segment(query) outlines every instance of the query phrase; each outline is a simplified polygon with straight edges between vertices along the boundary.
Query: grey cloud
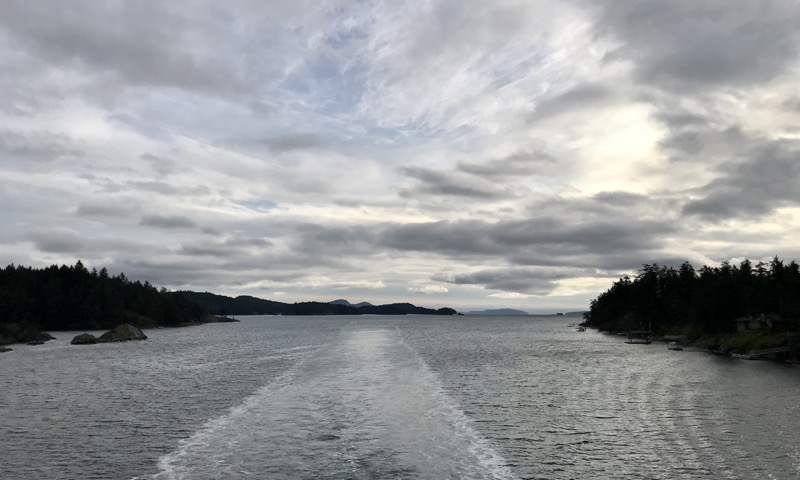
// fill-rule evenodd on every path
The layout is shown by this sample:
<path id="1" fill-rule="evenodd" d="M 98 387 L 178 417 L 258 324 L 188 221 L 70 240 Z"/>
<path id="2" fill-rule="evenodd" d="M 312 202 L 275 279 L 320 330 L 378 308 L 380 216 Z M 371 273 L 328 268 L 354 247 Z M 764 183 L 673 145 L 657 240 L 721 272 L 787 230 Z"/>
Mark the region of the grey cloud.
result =
<path id="1" fill-rule="evenodd" d="M 800 113 L 800 95 L 795 95 L 788 98 L 783 101 L 781 105 L 782 108 L 791 112 L 795 112 Z"/>
<path id="2" fill-rule="evenodd" d="M 173 195 L 178 193 L 178 189 L 167 183 L 155 181 L 131 181 L 124 184 L 137 190 L 146 191 L 167 195 Z"/>
<path id="3" fill-rule="evenodd" d="M 752 139 L 742 131 L 740 127 L 735 125 L 722 129 L 715 128 L 712 124 L 700 126 L 673 127 L 667 137 L 659 142 L 659 147 L 671 154 L 671 161 L 698 161 L 708 164 L 712 164 L 724 162 L 732 156 L 739 156 L 741 152 L 750 148 L 753 144 Z"/>
<path id="4" fill-rule="evenodd" d="M 0 152 L 4 153 L 8 161 L 19 160 L 18 165 L 24 166 L 27 161 L 48 162 L 64 157 L 73 157 L 81 154 L 80 150 L 74 146 L 72 141 L 67 135 L 59 133 L 43 132 L 27 133 L 23 134 L 6 130 L 0 132 Z"/>
<path id="5" fill-rule="evenodd" d="M 404 224 L 393 224 L 384 228 L 377 239 L 379 245 L 398 250 L 418 251 L 436 253 L 447 255 L 486 255 L 499 253 L 499 248 L 489 237 L 490 224 L 479 221 L 464 221 L 458 222 L 438 221 L 440 222 Z"/>
<path id="6" fill-rule="evenodd" d="M 547 98 L 537 104 L 534 112 L 529 118 L 530 121 L 540 121 L 573 111 L 582 109 L 595 108 L 600 104 L 610 101 L 614 96 L 614 92 L 608 88 L 602 85 L 586 83 L 588 84 L 581 84 L 551 98 Z"/>
<path id="7" fill-rule="evenodd" d="M 601 35 L 608 35 L 623 42 L 623 46 L 613 55 L 617 58 L 634 60 L 639 78 L 645 83 L 654 84 L 670 90 L 718 85 L 746 85 L 770 80 L 784 71 L 796 55 L 799 39 L 797 25 L 800 24 L 800 12 L 791 0 L 765 3 L 742 0 L 717 0 L 701 2 L 665 2 L 658 0 L 642 1 L 602 2 L 597 29 Z"/>
<path id="8" fill-rule="evenodd" d="M 65 228 L 55 228 L 47 230 L 40 230 L 29 233 L 27 238 L 32 241 L 38 250 L 49 253 L 70 254 L 80 258 L 88 259 L 93 257 L 110 253 L 114 254 L 122 252 L 133 255 L 146 250 L 152 252 L 151 246 L 123 239 L 111 237 L 97 237 L 87 236 L 73 230 Z"/>
<path id="9" fill-rule="evenodd" d="M 240 237 L 233 237 L 226 240 L 224 244 L 235 247 L 268 247 L 274 244 L 269 240 L 264 238 Z"/>
<path id="10" fill-rule="evenodd" d="M 258 253 L 260 250 L 271 246 L 273 244 L 269 240 L 260 238 L 246 238 L 232 237 L 220 242 L 207 242 L 191 245 L 183 245 L 180 251 L 180 254 L 194 256 L 208 256 L 226 258 L 240 257 L 244 255 L 250 255 L 254 253 Z"/>
<path id="11" fill-rule="evenodd" d="M 238 249 L 236 250 L 232 249 L 221 244 L 214 244 L 210 245 L 183 245 L 180 251 L 181 255 L 196 256 L 227 257 L 237 256 L 241 253 Z"/>
<path id="12" fill-rule="evenodd" d="M 659 236 L 674 230 L 667 222 L 659 222 L 644 220 L 636 220 L 616 218 L 570 223 L 554 217 L 545 217 L 528 220 L 504 222 L 498 225 L 494 237 L 499 244 L 510 246 L 521 246 L 538 245 L 556 249 L 554 251 L 592 253 L 597 255 L 625 251 L 633 251 L 656 248 L 660 243 Z"/>
<path id="13" fill-rule="evenodd" d="M 486 289 L 539 295 L 545 295 L 553 291 L 557 285 L 556 281 L 567 277 L 567 275 L 548 271 L 519 268 L 506 268 L 504 269 L 492 269 L 469 273 L 452 275 L 439 274 L 434 276 L 432 280 L 461 285 L 480 285 Z"/>
<path id="14" fill-rule="evenodd" d="M 192 229 L 197 228 L 197 224 L 188 217 L 180 216 L 170 216 L 146 215 L 141 218 L 140 225 L 166 229 Z"/>
<path id="15" fill-rule="evenodd" d="M 545 167 L 551 167 L 556 163 L 554 158 L 547 153 L 536 151 L 519 152 L 503 158 L 483 161 L 459 162 L 457 166 L 457 170 L 468 174 L 486 178 L 502 178 L 524 176 L 534 174 L 539 172 Z"/>
<path id="16" fill-rule="evenodd" d="M 84 251 L 87 243 L 86 239 L 76 233 L 64 232 L 54 232 L 50 234 L 43 234 L 37 235 L 34 243 L 37 249 L 44 252 L 53 253 L 66 253 L 70 254 L 77 253 Z"/>
<path id="17" fill-rule="evenodd" d="M 800 112 L 800 96 L 796 95 L 787 99 L 782 103 L 782 107 L 789 111 Z"/>
<path id="18" fill-rule="evenodd" d="M 370 228 L 362 226 L 327 226 L 311 224 L 301 224 L 294 227 L 298 239 L 295 246 L 298 253 L 315 257 L 326 256 L 332 258 L 342 256 L 366 255 L 375 253 L 372 247 L 374 243 L 374 234 Z"/>
<path id="19" fill-rule="evenodd" d="M 322 255 L 309 255 L 303 252 L 272 251 L 268 248 L 254 248 L 250 251 L 223 244 L 207 244 L 187 245 L 175 252 L 158 256 L 143 257 L 123 254 L 111 263 L 114 271 L 124 271 L 129 278 L 147 279 L 154 284 L 176 287 L 191 285 L 209 285 L 209 279 L 213 279 L 213 287 L 218 291 L 223 286 L 238 286 L 265 281 L 283 283 L 303 282 L 306 278 L 324 275 L 332 277 L 355 268 L 344 259 Z M 202 256 L 202 261 L 198 261 L 198 256 Z"/>
<path id="20" fill-rule="evenodd" d="M 218 236 L 222 234 L 222 233 L 223 232 L 216 228 L 207 226 L 205 226 L 200 228 L 200 231 L 204 234 L 212 236 Z"/>
<path id="21" fill-rule="evenodd" d="M 753 149 L 742 160 L 728 164 L 720 177 L 699 189 L 697 193 L 703 197 L 687 202 L 682 211 L 688 215 L 695 215 L 708 220 L 719 220 L 727 218 L 746 218 L 767 214 L 779 206 L 800 204 L 800 148 L 788 142 L 772 142 Z"/>
<path id="22" fill-rule="evenodd" d="M 134 280 L 147 281 L 157 286 L 162 285 L 181 286 L 193 284 L 206 284 L 209 278 L 218 279 L 219 266 L 207 263 L 200 264 L 195 260 L 178 261 L 160 258 L 156 261 L 140 260 L 142 259 L 132 260 L 124 257 L 110 263 L 108 267 L 110 271 L 124 272 L 129 279 Z"/>
<path id="23" fill-rule="evenodd" d="M 682 128 L 689 127 L 696 128 L 705 126 L 714 120 L 703 113 L 688 111 L 676 105 L 672 105 L 668 107 L 662 106 L 654 113 L 653 118 L 670 128 Z"/>
<path id="24" fill-rule="evenodd" d="M 76 210 L 76 216 L 91 218 L 97 217 L 120 218 L 126 217 L 133 213 L 134 209 L 129 206 L 111 203 L 107 201 L 103 202 L 81 202 Z"/>
<path id="25" fill-rule="evenodd" d="M 148 192 L 168 196 L 208 195 L 212 190 L 207 186 L 202 184 L 198 184 L 191 187 L 185 187 L 179 188 L 169 183 L 155 180 L 131 180 L 120 182 L 107 177 L 102 177 L 91 174 L 81 174 L 78 178 L 83 178 L 97 186 L 99 192 L 106 193 L 135 192 Z"/>
<path id="26" fill-rule="evenodd" d="M 592 196 L 593 201 L 598 202 L 612 206 L 627 207 L 635 206 L 649 201 L 649 198 L 643 195 L 624 191 L 603 191 Z"/>
<path id="27" fill-rule="evenodd" d="M 450 171 L 439 171 L 421 167 L 404 166 L 400 168 L 399 172 L 408 177 L 418 180 L 417 184 L 411 188 L 403 189 L 401 195 L 408 198 L 431 195 L 436 196 L 448 196 L 479 199 L 495 199 L 508 197 L 509 193 L 499 186 L 473 176 L 469 176 Z"/>
<path id="28" fill-rule="evenodd" d="M 319 135 L 312 133 L 292 133 L 288 134 L 267 138 L 257 142 L 267 146 L 271 150 L 277 153 L 287 152 L 287 151 L 308 149 L 318 147 L 324 144 L 323 140 Z"/>
<path id="29" fill-rule="evenodd" d="M 169 158 L 149 153 L 140 155 L 141 159 L 149 163 L 156 172 L 165 176 L 174 173 L 176 169 L 176 162 Z"/>
<path id="30" fill-rule="evenodd" d="M 538 261 L 555 262 L 561 261 L 566 257 L 579 254 L 597 256 L 618 253 L 632 254 L 637 251 L 656 249 L 661 245 L 661 235 L 675 230 L 666 221 L 660 222 L 625 219 L 606 219 L 572 223 L 565 219 L 557 217 L 543 217 L 523 220 L 494 222 L 468 221 L 393 225 L 384 229 L 379 239 L 380 244 L 394 249 L 433 252 L 448 255 L 474 255 L 478 256 L 499 255 L 509 259 L 519 260 L 533 255 Z"/>
<path id="31" fill-rule="evenodd" d="M 0 25 L 12 38 L 18 49 L 40 58 L 45 63 L 85 71 L 87 67 L 113 73 L 131 83 L 143 85 L 159 85 L 206 89 L 213 88 L 235 89 L 236 84 L 226 72 L 236 71 L 230 68 L 219 68 L 224 59 L 205 57 L 199 45 L 191 43 L 200 39 L 185 34 L 192 31 L 192 19 L 163 6 L 158 2 L 139 2 L 97 6 L 94 2 L 49 2 L 42 4 L 19 1 L 3 2 L 0 11 Z M 209 37 L 217 34 L 212 27 L 205 32 Z"/>

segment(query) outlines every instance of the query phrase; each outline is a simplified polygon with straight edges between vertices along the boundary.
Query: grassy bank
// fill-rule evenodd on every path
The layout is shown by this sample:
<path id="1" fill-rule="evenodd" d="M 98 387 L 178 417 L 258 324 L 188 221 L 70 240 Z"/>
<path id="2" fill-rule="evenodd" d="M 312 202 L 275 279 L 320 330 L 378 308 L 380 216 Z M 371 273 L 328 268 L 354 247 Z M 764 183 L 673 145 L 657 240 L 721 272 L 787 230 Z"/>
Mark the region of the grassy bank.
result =
<path id="1" fill-rule="evenodd" d="M 692 346 L 712 350 L 728 354 L 746 354 L 750 352 L 781 347 L 786 347 L 790 350 L 784 354 L 784 356 L 797 358 L 800 351 L 797 334 L 784 332 L 772 332 L 764 330 L 752 330 L 721 335 L 705 335 L 688 342 Z"/>

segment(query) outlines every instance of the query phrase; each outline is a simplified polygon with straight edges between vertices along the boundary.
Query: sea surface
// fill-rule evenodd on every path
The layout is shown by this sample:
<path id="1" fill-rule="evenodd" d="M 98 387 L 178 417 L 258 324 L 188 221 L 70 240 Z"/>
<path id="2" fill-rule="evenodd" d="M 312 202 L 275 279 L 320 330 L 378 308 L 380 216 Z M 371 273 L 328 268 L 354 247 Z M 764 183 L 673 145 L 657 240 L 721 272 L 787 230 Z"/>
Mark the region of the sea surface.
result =
<path id="1" fill-rule="evenodd" d="M 577 320 L 569 317 L 487 317 L 367 316 L 281 317 L 242 317 L 240 323 L 145 331 L 148 341 L 71 347 L 69 341 L 77 332 L 54 332 L 58 340 L 39 346 L 13 345 L 14 351 L 0 355 L 0 478 L 5 479 L 582 479 L 800 479 L 800 366 L 732 359 L 701 352 L 667 350 L 665 345 L 626 345 L 621 338 L 592 331 L 578 332 L 566 325 Z"/>

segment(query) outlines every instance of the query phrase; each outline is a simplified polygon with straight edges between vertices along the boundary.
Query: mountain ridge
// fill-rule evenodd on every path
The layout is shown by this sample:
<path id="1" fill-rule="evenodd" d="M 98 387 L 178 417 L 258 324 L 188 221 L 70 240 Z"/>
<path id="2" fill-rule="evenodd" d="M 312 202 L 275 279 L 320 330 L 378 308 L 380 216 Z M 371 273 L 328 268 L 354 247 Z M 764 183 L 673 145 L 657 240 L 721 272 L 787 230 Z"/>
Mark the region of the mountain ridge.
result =
<path id="1" fill-rule="evenodd" d="M 290 304 L 248 296 L 229 297 L 208 292 L 178 291 L 180 295 L 206 308 L 210 313 L 218 315 L 359 315 L 367 314 L 396 315 L 418 314 L 427 315 L 457 315 L 454 309 L 447 307 L 436 309 L 421 307 L 408 303 L 397 303 L 374 306 L 366 302 L 354 305 L 343 299 L 336 300 L 332 302 L 302 302 Z"/>

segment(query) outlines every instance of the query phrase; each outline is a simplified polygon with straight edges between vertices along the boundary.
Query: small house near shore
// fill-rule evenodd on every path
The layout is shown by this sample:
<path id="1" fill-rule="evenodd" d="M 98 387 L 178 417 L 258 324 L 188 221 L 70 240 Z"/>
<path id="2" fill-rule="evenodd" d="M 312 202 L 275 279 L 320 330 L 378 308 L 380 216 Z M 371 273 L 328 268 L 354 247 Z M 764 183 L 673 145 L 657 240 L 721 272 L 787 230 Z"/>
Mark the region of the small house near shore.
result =
<path id="1" fill-rule="evenodd" d="M 760 314 L 761 315 L 746 316 L 735 319 L 737 327 L 737 332 L 742 332 L 752 330 L 771 330 L 779 328 L 782 326 L 782 322 L 779 316 L 772 314 L 768 315 Z"/>

